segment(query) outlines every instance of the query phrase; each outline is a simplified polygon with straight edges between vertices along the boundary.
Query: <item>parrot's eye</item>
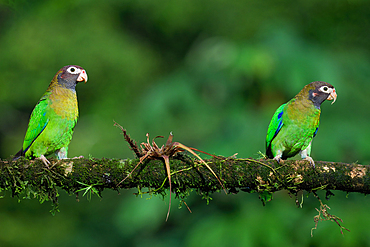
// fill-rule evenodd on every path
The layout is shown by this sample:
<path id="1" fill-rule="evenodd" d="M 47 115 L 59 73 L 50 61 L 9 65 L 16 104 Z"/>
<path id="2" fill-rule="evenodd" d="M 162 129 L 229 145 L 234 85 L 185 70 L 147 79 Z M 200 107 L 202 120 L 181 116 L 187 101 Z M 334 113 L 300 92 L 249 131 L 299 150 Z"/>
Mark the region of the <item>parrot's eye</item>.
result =
<path id="1" fill-rule="evenodd" d="M 78 74 L 82 71 L 81 70 L 73 66 L 71 68 L 70 66 L 67 70 L 67 72 L 71 73 L 72 74 Z"/>
<path id="2" fill-rule="evenodd" d="M 319 90 L 325 93 L 331 93 L 332 89 L 327 86 L 322 86 L 322 88 L 321 86 Z"/>

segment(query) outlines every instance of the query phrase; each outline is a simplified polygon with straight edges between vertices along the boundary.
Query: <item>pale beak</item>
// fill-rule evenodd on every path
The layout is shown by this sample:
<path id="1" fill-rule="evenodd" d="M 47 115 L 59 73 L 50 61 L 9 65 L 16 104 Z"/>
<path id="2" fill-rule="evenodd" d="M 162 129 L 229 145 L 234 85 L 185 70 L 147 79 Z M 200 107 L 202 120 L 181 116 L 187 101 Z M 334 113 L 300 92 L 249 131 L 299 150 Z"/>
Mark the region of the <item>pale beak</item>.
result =
<path id="1" fill-rule="evenodd" d="M 337 95 L 335 89 L 333 89 L 332 93 L 328 96 L 327 100 L 332 100 L 334 101 L 330 104 L 332 104 L 336 101 L 337 97 Z"/>
<path id="2" fill-rule="evenodd" d="M 84 81 L 86 83 L 88 79 L 88 78 L 87 74 L 85 70 L 82 70 L 78 78 L 77 79 L 78 82 L 80 82 Z"/>

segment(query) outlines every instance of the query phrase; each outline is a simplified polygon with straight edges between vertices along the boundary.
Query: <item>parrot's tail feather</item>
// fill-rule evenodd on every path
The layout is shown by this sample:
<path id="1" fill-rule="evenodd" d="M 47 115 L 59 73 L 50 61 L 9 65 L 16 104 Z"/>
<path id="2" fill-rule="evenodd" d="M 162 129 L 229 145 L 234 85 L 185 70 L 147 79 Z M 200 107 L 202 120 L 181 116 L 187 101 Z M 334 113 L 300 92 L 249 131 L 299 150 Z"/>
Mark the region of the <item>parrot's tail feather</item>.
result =
<path id="1" fill-rule="evenodd" d="M 269 159 L 273 159 L 274 157 L 272 153 L 271 146 L 270 144 L 266 149 L 266 155 Z"/>

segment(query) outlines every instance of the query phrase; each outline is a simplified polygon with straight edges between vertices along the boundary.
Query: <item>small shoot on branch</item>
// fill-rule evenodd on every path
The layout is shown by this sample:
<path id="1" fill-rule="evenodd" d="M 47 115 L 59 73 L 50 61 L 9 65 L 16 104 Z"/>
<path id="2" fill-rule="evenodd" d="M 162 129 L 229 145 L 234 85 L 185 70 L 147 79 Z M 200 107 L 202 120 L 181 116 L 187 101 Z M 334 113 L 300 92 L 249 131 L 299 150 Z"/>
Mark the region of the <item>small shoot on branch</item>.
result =
<path id="1" fill-rule="evenodd" d="M 78 190 L 76 192 L 84 191 L 83 196 L 87 195 L 87 200 L 91 202 L 92 194 L 96 194 L 100 199 L 101 197 L 98 190 L 93 186 L 99 185 L 97 184 L 88 185 L 86 184 L 78 181 L 76 182 L 84 186 L 85 186 L 85 187 Z"/>

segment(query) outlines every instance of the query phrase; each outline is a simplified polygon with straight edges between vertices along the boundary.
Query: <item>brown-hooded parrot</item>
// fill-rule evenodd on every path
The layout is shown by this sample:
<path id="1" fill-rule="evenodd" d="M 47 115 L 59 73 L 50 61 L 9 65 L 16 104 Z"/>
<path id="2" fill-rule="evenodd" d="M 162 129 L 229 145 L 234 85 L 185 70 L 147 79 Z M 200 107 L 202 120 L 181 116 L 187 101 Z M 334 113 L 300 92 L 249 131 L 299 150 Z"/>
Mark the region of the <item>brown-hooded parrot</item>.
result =
<path id="1" fill-rule="evenodd" d="M 292 99 L 288 102 L 280 106 L 275 112 L 269 125 L 266 140 L 266 154 L 268 158 L 272 158 L 280 163 L 281 159 L 284 159 L 295 156 L 296 154 L 300 153 L 302 159 L 308 160 L 314 167 L 315 165 L 314 160 L 310 157 L 312 140 L 315 136 L 318 130 L 321 110 L 320 107 L 325 100 L 333 100 L 332 105 L 335 101 L 337 97 L 335 88 L 329 83 L 320 81 L 316 81 L 307 85 Z"/>
<path id="2" fill-rule="evenodd" d="M 68 146 L 72 138 L 74 128 L 77 122 L 78 116 L 78 106 L 76 92 L 75 88 L 78 82 L 87 81 L 87 73 L 82 67 L 74 65 L 69 65 L 60 69 L 55 75 L 46 91 L 34 108 L 31 114 L 22 149 L 15 155 L 15 158 L 22 156 L 31 159 L 40 158 L 47 167 L 50 163 L 45 156 L 55 153 L 58 159 L 67 158 Z"/>

